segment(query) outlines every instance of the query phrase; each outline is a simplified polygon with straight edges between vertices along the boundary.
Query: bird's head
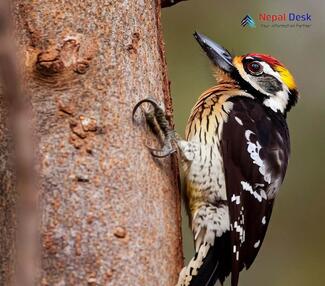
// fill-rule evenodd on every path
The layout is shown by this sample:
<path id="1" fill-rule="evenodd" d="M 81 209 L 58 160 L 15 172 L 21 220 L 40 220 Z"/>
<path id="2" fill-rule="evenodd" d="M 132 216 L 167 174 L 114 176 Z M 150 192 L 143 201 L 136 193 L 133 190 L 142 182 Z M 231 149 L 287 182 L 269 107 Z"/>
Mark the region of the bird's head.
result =
<path id="1" fill-rule="evenodd" d="M 213 64 L 238 83 L 244 91 L 245 90 L 257 99 L 262 101 L 267 106 L 276 112 L 280 112 L 286 114 L 297 101 L 298 97 L 298 93 L 295 81 L 292 75 L 280 61 L 269 55 L 252 53 L 242 56 L 233 56 L 225 49 L 207 37 L 199 33 L 195 33 L 194 36 L 208 56 Z"/>

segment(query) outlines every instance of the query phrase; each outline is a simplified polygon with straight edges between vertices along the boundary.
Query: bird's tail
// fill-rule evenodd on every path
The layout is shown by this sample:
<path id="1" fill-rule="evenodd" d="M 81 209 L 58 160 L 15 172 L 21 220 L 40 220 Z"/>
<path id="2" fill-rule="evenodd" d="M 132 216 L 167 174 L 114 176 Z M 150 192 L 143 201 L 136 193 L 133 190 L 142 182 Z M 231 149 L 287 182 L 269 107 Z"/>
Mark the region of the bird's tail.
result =
<path id="1" fill-rule="evenodd" d="M 222 285 L 225 279 L 229 274 L 231 269 L 231 260 L 229 238 L 229 232 L 225 232 L 221 237 L 216 237 L 212 245 L 204 242 L 200 245 L 194 256 L 189 263 L 187 267 L 184 268 L 180 274 L 179 279 L 177 286 L 214 286 L 218 279 Z"/>

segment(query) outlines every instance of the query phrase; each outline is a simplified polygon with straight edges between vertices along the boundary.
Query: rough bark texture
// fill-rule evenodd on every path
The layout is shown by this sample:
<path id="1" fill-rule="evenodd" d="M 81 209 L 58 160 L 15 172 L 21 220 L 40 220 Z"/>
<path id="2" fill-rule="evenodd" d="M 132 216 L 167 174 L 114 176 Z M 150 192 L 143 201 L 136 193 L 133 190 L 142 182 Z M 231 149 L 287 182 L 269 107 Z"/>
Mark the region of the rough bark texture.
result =
<path id="1" fill-rule="evenodd" d="M 7 285 L 3 282 L 6 281 L 13 275 L 14 255 L 14 245 L 16 222 L 15 214 L 16 198 L 16 191 L 14 182 L 13 169 L 10 165 L 10 155 L 12 148 L 12 144 L 9 133 L 8 112 L 8 104 L 2 91 L 1 90 L 0 97 L 0 179 L 1 183 L 0 186 L 0 285 Z"/>
<path id="2" fill-rule="evenodd" d="M 33 107 L 36 134 L 38 138 L 39 161 L 38 165 L 41 188 L 41 268 L 40 285 L 158 285 L 170 286 L 175 284 L 182 262 L 180 223 L 180 209 L 176 162 L 169 159 L 155 161 L 144 146 L 144 142 L 158 143 L 145 131 L 143 117 L 140 125 L 133 125 L 131 119 L 132 109 L 136 102 L 145 97 L 152 96 L 165 103 L 168 114 L 172 113 L 160 25 L 160 3 L 153 1 L 132 1 L 82 0 L 78 1 L 26 0 L 16 0 L 14 8 L 18 41 L 23 54 L 25 89 L 29 95 Z M 11 214 L 10 199 L 1 207 L 6 213 Z M 10 192 L 10 188 L 2 174 L 1 182 L 5 192 Z M 0 277 L 0 284 L 9 285 L 3 272 Z"/>
<path id="3" fill-rule="evenodd" d="M 13 97 L 15 97 L 15 90 L 12 89 L 12 81 L 8 81 L 12 73 L 12 58 L 9 54 L 10 49 L 8 36 L 9 32 L 9 7 L 7 1 L 2 1 L 0 4 L 0 87 L 0 183 L 0 270 L 0 285 L 5 285 L 13 275 L 14 269 L 15 247 L 15 233 L 17 222 L 15 213 L 17 196 L 13 163 L 13 133 L 10 127 L 10 117 L 12 113 L 10 108 Z"/>

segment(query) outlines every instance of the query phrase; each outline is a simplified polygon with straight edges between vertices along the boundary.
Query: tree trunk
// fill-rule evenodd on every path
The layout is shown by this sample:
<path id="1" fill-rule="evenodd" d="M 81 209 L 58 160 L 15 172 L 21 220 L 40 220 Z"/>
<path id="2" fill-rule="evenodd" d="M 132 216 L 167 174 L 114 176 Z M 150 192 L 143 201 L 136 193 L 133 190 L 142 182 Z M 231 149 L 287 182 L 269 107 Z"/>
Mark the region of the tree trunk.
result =
<path id="1" fill-rule="evenodd" d="M 139 125 L 133 125 L 131 118 L 132 109 L 136 102 L 145 97 L 151 96 L 165 103 L 168 115 L 172 113 L 160 23 L 160 4 L 154 1 L 132 1 L 82 0 L 78 1 L 50 0 L 15 0 L 14 11 L 18 42 L 23 55 L 20 60 L 24 63 L 23 87 L 33 105 L 34 125 L 37 140 L 40 205 L 40 281 L 36 285 L 121 285 L 170 286 L 175 285 L 182 262 L 180 223 L 180 203 L 176 158 L 155 161 L 143 144 L 147 141 L 158 144 L 146 130 L 143 118 Z M 13 188 L 2 174 L 1 212 L 10 215 L 13 210 L 9 199 L 5 200 Z M 11 285 L 6 270 L 1 270 L 0 285 Z M 0 236 L 0 245 L 5 246 L 9 236 Z M 5 109 L 1 107 L 1 118 L 5 113 Z M 5 133 L 5 128 L 1 128 L 0 135 Z"/>

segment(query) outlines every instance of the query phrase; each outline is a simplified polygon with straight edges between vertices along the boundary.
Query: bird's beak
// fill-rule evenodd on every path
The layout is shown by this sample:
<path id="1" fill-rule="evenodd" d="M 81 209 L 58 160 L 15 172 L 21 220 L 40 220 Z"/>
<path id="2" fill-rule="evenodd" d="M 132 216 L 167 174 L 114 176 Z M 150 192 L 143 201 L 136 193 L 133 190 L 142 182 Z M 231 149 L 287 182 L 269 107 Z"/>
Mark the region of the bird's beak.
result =
<path id="1" fill-rule="evenodd" d="M 221 46 L 202 34 L 195 32 L 194 35 L 195 38 L 206 53 L 212 62 L 226 72 L 227 72 L 231 73 L 234 69 L 234 67 L 232 63 L 232 57 L 228 51 Z"/>

